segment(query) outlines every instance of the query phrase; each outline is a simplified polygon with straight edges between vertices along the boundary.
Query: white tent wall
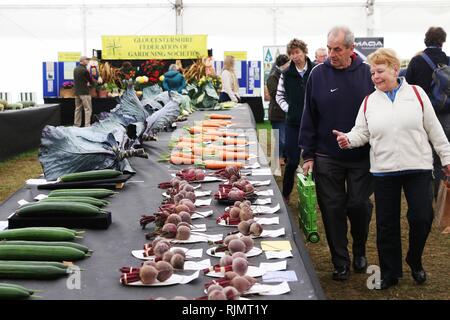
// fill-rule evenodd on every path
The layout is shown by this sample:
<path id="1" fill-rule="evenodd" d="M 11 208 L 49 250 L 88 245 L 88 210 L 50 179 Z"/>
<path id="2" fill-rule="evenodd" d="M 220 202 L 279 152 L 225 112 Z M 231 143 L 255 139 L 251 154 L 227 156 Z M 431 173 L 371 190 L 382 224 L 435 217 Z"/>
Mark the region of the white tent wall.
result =
<path id="1" fill-rule="evenodd" d="M 1 0 L 0 5 L 0 40 L 2 44 L 0 55 L 3 66 L 0 76 L 0 91 L 13 93 L 12 100 L 16 100 L 20 91 L 37 92 L 38 102 L 42 104 L 42 61 L 56 61 L 58 51 L 77 51 L 90 55 L 93 49 L 101 49 L 101 35 L 141 35 L 176 34 L 175 11 L 172 4 L 176 1 L 148 0 L 130 0 L 128 4 L 122 0 L 51 1 Z M 365 0 L 336 1 L 258 0 L 251 6 L 251 0 L 211 2 L 196 0 L 184 0 L 183 21 L 183 34 L 208 34 L 208 48 L 213 48 L 215 60 L 223 60 L 223 51 L 247 51 L 249 60 L 262 60 L 262 47 L 268 45 L 284 45 L 295 36 L 308 44 L 310 58 L 316 48 L 326 46 L 326 33 L 333 25 L 346 24 L 353 30 L 356 36 L 366 36 L 370 21 L 366 16 Z M 375 0 L 373 21 L 373 36 L 384 36 L 386 47 L 394 48 L 402 58 L 410 58 L 423 47 L 424 33 L 430 25 L 440 25 L 450 33 L 450 1 L 397 1 Z M 86 30 L 82 28 L 85 11 Z M 443 49 L 450 53 L 447 43 Z"/>

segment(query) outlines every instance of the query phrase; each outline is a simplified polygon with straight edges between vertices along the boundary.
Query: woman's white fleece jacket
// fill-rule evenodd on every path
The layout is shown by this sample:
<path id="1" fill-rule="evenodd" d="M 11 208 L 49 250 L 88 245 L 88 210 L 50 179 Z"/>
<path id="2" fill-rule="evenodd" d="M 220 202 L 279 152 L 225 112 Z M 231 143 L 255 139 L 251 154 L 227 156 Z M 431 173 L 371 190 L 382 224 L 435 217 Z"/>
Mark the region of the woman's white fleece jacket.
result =
<path id="1" fill-rule="evenodd" d="M 383 91 L 377 89 L 368 97 L 366 110 L 364 113 L 364 100 L 361 104 L 355 125 L 350 132 L 346 134 L 350 143 L 350 149 L 370 143 L 370 160 L 372 173 L 384 173 L 408 170 L 433 169 L 433 163 L 432 150 L 429 142 L 431 142 L 441 160 L 443 166 L 450 164 L 450 145 L 428 97 L 421 87 L 416 86 L 423 102 L 423 109 L 412 87 L 403 79 L 393 103 Z"/>

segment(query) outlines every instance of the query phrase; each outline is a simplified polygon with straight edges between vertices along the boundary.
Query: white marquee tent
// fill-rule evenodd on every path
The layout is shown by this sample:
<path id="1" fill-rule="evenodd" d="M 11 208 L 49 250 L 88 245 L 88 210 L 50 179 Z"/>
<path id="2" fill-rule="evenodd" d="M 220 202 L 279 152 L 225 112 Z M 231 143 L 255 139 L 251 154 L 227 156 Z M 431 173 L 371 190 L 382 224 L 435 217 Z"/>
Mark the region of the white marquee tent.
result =
<path id="1" fill-rule="evenodd" d="M 37 92 L 38 102 L 42 103 L 42 61 L 57 61 L 57 53 L 61 51 L 78 51 L 90 56 L 93 49 L 101 49 L 101 35 L 159 35 L 182 34 L 208 34 L 208 48 L 213 48 L 216 59 L 221 60 L 225 51 L 247 51 L 248 60 L 263 60 L 263 45 L 284 45 L 294 36 L 308 43 L 311 57 L 316 48 L 326 46 L 326 33 L 333 25 L 347 24 L 357 36 L 383 36 L 385 47 L 395 48 L 401 58 L 408 59 L 424 47 L 423 41 L 425 32 L 431 25 L 440 26 L 450 33 L 450 1 L 366 0 L 318 0 L 314 1 L 296 0 L 225 0 L 213 1 L 191 0 L 69 0 L 0 0 L 0 30 L 2 70 L 0 74 L 0 92 L 10 92 L 16 96 L 21 91 Z"/>

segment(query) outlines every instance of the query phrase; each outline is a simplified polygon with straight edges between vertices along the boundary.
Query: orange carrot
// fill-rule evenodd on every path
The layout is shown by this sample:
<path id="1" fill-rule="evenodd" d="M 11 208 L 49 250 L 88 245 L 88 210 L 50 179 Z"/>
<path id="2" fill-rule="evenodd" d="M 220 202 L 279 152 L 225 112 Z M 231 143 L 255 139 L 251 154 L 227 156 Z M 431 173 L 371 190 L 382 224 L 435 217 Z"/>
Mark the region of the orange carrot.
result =
<path id="1" fill-rule="evenodd" d="M 248 144 L 247 140 L 243 139 L 231 139 L 227 138 L 229 139 L 222 139 L 217 142 L 221 143 L 223 145 L 246 145 Z"/>
<path id="2" fill-rule="evenodd" d="M 197 159 L 193 157 L 190 158 L 182 156 L 179 156 L 179 154 L 171 154 L 170 158 L 170 162 L 173 164 L 178 165 L 190 165 L 195 164 L 195 162 Z"/>
<path id="3" fill-rule="evenodd" d="M 210 131 L 206 130 L 207 134 L 220 136 L 221 137 L 238 137 L 239 135 L 239 133 L 232 132 L 228 131 Z"/>
<path id="4" fill-rule="evenodd" d="M 202 121 L 201 124 L 202 127 L 213 127 L 218 128 L 223 126 L 225 126 L 220 123 L 209 121 Z"/>
<path id="5" fill-rule="evenodd" d="M 233 117 L 231 115 L 219 114 L 210 114 L 209 117 L 211 119 L 232 119 Z"/>
<path id="6" fill-rule="evenodd" d="M 229 166 L 235 166 L 239 168 L 240 168 L 244 165 L 240 162 L 223 161 L 213 160 L 205 160 L 204 163 L 204 165 L 206 169 L 212 169 L 214 170 L 227 168 L 225 167 Z"/>
<path id="7" fill-rule="evenodd" d="M 245 152 L 231 152 L 223 151 L 219 151 L 216 153 L 216 157 L 225 161 L 226 160 L 246 160 L 249 158 L 249 154 Z"/>
<path id="8" fill-rule="evenodd" d="M 219 145 L 212 144 L 208 145 L 208 148 L 218 151 L 237 152 L 245 152 L 247 148 L 243 147 L 238 147 L 233 145 L 227 146 L 229 145 Z"/>

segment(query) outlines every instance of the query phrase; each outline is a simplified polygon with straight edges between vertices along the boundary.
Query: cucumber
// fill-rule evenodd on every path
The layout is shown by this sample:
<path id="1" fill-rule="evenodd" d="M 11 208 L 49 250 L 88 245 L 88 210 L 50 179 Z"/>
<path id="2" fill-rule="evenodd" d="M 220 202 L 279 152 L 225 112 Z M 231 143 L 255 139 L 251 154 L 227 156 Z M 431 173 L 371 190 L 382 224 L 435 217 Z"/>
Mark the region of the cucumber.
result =
<path id="1" fill-rule="evenodd" d="M 0 245 L 0 260 L 15 260 L 28 261 L 32 260 L 39 261 L 70 261 L 79 260 L 85 258 L 86 254 L 82 251 L 71 247 L 53 246 L 46 246 L 24 245 Z"/>
<path id="2" fill-rule="evenodd" d="M 71 196 L 62 196 L 60 197 L 49 197 L 41 200 L 38 202 L 77 202 L 90 204 L 98 207 L 102 207 L 108 204 L 109 204 L 109 202 L 105 200 L 98 199 L 93 197 Z"/>
<path id="3" fill-rule="evenodd" d="M 29 217 L 32 216 L 36 217 L 43 216 L 95 216 L 100 214 L 104 214 L 106 212 L 93 205 L 84 203 L 76 202 L 39 202 L 28 205 L 20 207 L 16 212 L 19 216 L 25 216 Z"/>
<path id="4" fill-rule="evenodd" d="M 53 279 L 68 275 L 70 271 L 59 268 L 52 266 L 21 265 L 0 265 L 0 278 L 9 279 Z"/>
<path id="5" fill-rule="evenodd" d="M 59 189 L 51 191 L 48 195 L 49 197 L 74 196 L 87 196 L 97 198 L 104 198 L 112 195 L 118 193 L 112 191 L 108 189 L 100 188 L 93 188 L 89 189 Z"/>
<path id="6" fill-rule="evenodd" d="M 16 287 L 6 286 L 1 286 L 0 284 L 0 300 L 11 300 L 26 299 L 30 297 L 30 293 L 27 291 Z"/>
<path id="7" fill-rule="evenodd" d="M 84 181 L 86 180 L 107 179 L 114 178 L 122 174 L 122 172 L 116 170 L 110 169 L 105 169 L 103 170 L 96 170 L 81 172 L 67 174 L 60 177 L 60 180 L 64 182 Z"/>
<path id="8" fill-rule="evenodd" d="M 51 246 L 60 246 L 71 247 L 82 251 L 86 253 L 90 252 L 89 251 L 89 248 L 85 246 L 78 243 L 70 242 L 54 242 L 34 241 L 16 241 L 12 240 L 14 241 L 0 241 L 0 245 L 30 245 Z"/>
<path id="9" fill-rule="evenodd" d="M 52 261 L 28 261 L 8 260 L 0 260 L 0 265 L 16 265 L 35 266 L 33 265 L 40 266 L 52 266 L 66 270 L 67 270 L 69 266 L 64 264 L 60 262 Z"/>
<path id="10" fill-rule="evenodd" d="M 43 228 L 37 227 L 31 227 L 27 228 L 11 229 L 0 231 L 0 240 L 20 240 L 43 241 L 67 241 L 74 240 L 76 235 L 75 231 L 69 229 L 61 228 L 55 228 L 47 227 Z"/>
<path id="11" fill-rule="evenodd" d="M 34 294 L 35 291 L 30 289 L 28 289 L 22 286 L 14 284 L 4 283 L 0 283 L 0 287 L 10 287 L 15 288 L 28 292 L 29 296 L 30 295 Z"/>

